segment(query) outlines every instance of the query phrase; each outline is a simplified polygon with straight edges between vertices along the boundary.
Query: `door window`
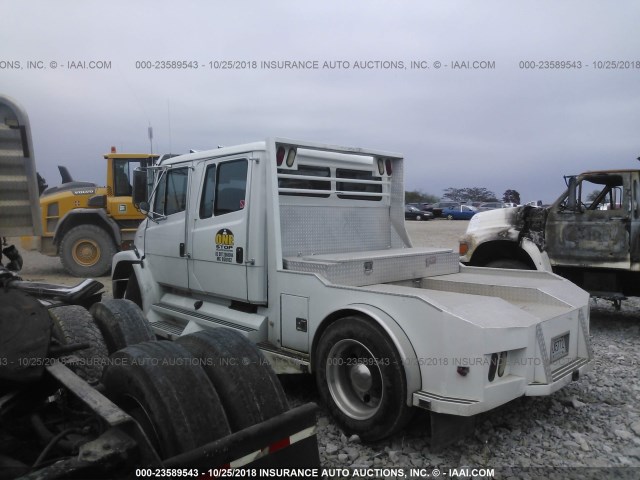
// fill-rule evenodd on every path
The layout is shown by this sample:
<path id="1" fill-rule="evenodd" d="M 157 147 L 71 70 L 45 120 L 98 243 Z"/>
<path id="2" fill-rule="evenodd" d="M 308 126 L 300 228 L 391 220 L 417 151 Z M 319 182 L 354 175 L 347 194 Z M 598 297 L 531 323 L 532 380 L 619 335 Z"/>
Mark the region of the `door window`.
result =
<path id="1" fill-rule="evenodd" d="M 204 183 L 203 187 L 199 212 L 200 219 L 210 218 L 213 215 L 215 183 L 216 165 L 212 164 L 207 166 L 204 178 Z"/>
<path id="2" fill-rule="evenodd" d="M 223 163 L 218 166 L 215 196 L 214 201 L 214 215 L 218 216 L 244 209 L 245 202 L 247 175 L 248 163 L 246 159 L 240 159 Z"/>
<path id="3" fill-rule="evenodd" d="M 168 216 L 186 210 L 188 170 L 186 167 L 167 171 L 157 188 L 154 204 L 154 213 Z"/>

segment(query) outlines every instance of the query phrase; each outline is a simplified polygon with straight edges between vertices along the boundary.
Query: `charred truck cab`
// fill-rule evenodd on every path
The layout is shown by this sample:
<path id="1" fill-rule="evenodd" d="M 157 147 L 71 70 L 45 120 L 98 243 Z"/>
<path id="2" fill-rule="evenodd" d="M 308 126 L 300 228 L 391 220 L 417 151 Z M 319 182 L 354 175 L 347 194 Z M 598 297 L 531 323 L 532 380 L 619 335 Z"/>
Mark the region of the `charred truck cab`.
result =
<path id="1" fill-rule="evenodd" d="M 567 189 L 549 208 L 521 207 L 484 212 L 471 220 L 466 233 L 460 240 L 461 261 L 467 265 L 545 270 L 554 272 L 570 280 L 596 296 L 611 299 L 618 308 L 625 296 L 640 296 L 640 192 L 638 186 L 640 175 L 639 170 L 588 171 L 576 176 L 566 177 Z"/>
<path id="2" fill-rule="evenodd" d="M 343 428 L 369 441 L 384 438 L 405 426 L 416 407 L 432 412 L 432 434 L 444 422 L 468 418 L 524 395 L 549 395 L 590 369 L 588 294 L 567 281 L 547 272 L 509 272 L 460 266 L 457 253 L 445 248 L 413 248 L 404 224 L 403 157 L 395 153 L 271 138 L 266 141 L 175 157 L 155 170 L 155 184 L 149 200 L 139 205 L 148 215 L 137 231 L 134 251 L 117 253 L 112 264 L 113 295 L 138 301 L 156 334 L 171 340 L 199 330 L 230 328 L 254 341 L 278 373 L 313 373 L 323 401 Z M 450 430 L 440 441 L 455 439 Z"/>

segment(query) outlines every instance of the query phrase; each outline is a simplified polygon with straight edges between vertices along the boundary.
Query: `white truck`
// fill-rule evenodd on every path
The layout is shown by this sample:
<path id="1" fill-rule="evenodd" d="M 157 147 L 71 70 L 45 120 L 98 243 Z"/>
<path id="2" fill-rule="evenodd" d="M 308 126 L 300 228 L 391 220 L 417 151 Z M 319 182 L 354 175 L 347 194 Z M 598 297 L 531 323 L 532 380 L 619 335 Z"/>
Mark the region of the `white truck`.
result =
<path id="1" fill-rule="evenodd" d="M 253 344 L 231 330 L 204 331 L 182 337 L 180 342 L 158 342 L 136 305 L 120 298 L 99 302 L 103 284 L 89 279 L 74 287 L 21 280 L 16 273 L 23 263 L 18 251 L 12 245 L 1 252 L 10 261 L 4 266 L 0 257 L 0 460 L 0 479 L 134 478 L 158 476 L 212 478 L 240 474 L 255 477 L 258 468 L 320 468 L 320 462 L 315 431 L 316 407 L 312 402 L 289 410 L 282 386 Z M 27 113 L 13 100 L 0 93 L 0 236 L 41 235 L 36 168 Z"/>
<path id="2" fill-rule="evenodd" d="M 382 438 L 405 426 L 416 407 L 429 410 L 440 432 L 452 421 L 483 412 L 525 395 L 550 395 L 591 368 L 588 293 L 552 273 L 532 271 L 509 271 L 460 266 L 457 253 L 445 248 L 413 248 L 404 224 L 403 158 L 399 154 L 280 139 L 270 140 L 175 157 L 155 170 L 156 181 L 149 202 L 143 202 L 146 179 L 134 174 L 134 197 L 147 216 L 136 233 L 134 250 L 118 253 L 112 264 L 113 294 L 138 302 L 156 334 L 171 340 L 202 329 L 229 328 L 243 334 L 258 346 L 278 373 L 314 373 L 321 396 L 331 413 L 347 432 L 359 434 L 366 442 Z"/>

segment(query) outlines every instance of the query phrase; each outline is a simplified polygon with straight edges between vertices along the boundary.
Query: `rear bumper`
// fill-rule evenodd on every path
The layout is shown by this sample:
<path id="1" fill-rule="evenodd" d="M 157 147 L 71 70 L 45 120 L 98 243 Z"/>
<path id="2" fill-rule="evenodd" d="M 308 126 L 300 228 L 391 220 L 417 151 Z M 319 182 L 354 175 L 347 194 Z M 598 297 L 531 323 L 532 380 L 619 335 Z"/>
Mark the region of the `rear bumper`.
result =
<path id="1" fill-rule="evenodd" d="M 412 406 L 439 413 L 463 416 L 472 416 L 492 409 L 522 396 L 538 396 L 549 395 L 562 388 L 571 382 L 576 381 L 584 374 L 590 371 L 593 366 L 593 360 L 586 358 L 578 358 L 552 372 L 552 380 L 549 384 L 535 383 L 527 384 L 524 378 L 512 376 L 498 384 L 488 384 L 485 388 L 483 400 L 454 397 L 448 397 L 425 391 L 418 391 L 413 394 Z"/>

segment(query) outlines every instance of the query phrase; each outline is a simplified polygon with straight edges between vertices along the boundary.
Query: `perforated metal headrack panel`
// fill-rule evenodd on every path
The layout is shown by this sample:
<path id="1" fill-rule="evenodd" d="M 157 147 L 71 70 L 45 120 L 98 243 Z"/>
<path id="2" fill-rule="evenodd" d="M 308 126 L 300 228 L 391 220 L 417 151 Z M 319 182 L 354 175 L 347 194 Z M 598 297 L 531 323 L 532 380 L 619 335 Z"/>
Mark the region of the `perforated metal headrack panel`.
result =
<path id="1" fill-rule="evenodd" d="M 41 235 L 40 211 L 37 179 L 29 121 L 25 112 L 16 102 L 5 96 L 0 95 L 0 236 Z"/>

